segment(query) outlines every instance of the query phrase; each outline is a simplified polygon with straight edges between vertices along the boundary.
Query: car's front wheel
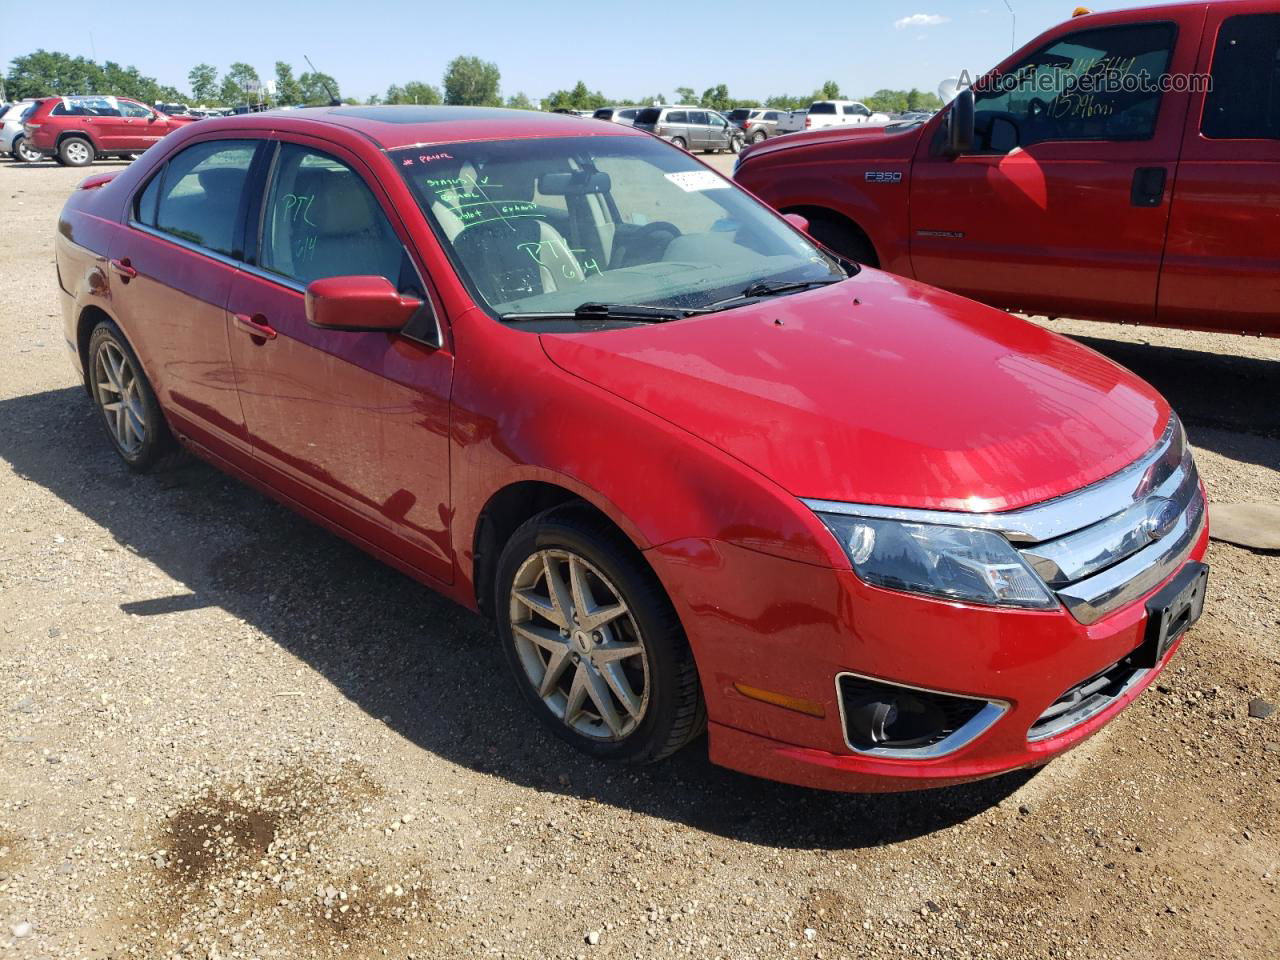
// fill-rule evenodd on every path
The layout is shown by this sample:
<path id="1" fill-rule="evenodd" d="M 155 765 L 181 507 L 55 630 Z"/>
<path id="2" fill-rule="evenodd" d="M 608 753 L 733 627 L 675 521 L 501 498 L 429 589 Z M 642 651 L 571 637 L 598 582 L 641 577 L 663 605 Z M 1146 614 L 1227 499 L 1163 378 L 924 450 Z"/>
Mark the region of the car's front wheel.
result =
<path id="1" fill-rule="evenodd" d="M 92 332 L 88 351 L 89 383 L 92 396 L 101 416 L 104 427 L 118 454 L 131 469 L 144 472 L 161 465 L 171 457 L 177 445 L 165 421 L 154 392 L 133 350 L 114 323 L 102 320 Z"/>
<path id="2" fill-rule="evenodd" d="M 91 164 L 95 158 L 96 152 L 93 146 L 88 140 L 78 136 L 66 138 L 58 148 L 58 157 L 63 164 L 74 167 L 81 167 Z"/>
<path id="3" fill-rule="evenodd" d="M 31 145 L 25 136 L 20 136 L 15 139 L 13 144 L 11 153 L 15 160 L 28 163 L 37 162 L 42 159 L 42 154 Z"/>
<path id="4" fill-rule="evenodd" d="M 705 711 L 692 653 L 670 600 L 635 548 L 603 520 L 582 507 L 555 508 L 529 520 L 513 534 L 500 557 L 494 602 L 499 638 L 519 687 L 535 712 L 554 733 L 596 758 L 638 764 L 661 760 L 697 737 L 705 725 Z"/>

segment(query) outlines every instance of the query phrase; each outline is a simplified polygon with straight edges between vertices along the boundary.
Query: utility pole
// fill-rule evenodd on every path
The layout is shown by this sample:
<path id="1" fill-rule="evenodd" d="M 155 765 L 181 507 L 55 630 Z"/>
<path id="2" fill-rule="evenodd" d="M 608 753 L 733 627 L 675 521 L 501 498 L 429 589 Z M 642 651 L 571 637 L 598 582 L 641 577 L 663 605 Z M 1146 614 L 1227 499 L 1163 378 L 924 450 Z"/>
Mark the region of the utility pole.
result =
<path id="1" fill-rule="evenodd" d="M 1008 0 L 1003 0 L 1011 15 L 1011 51 L 1016 49 L 1016 14 Z"/>

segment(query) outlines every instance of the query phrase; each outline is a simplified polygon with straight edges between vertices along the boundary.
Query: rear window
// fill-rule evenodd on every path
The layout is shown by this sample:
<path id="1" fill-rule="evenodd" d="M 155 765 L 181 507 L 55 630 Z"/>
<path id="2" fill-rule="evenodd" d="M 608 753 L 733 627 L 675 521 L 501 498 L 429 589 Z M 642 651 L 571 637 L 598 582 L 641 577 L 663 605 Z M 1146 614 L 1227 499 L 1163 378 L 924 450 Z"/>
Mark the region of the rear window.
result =
<path id="1" fill-rule="evenodd" d="M 661 114 L 661 109 L 649 108 L 640 111 L 636 119 L 636 123 L 647 124 L 652 124 L 657 122 Z"/>
<path id="2" fill-rule="evenodd" d="M 746 119 L 755 112 L 748 109 L 734 109 L 727 114 L 729 120 L 736 122 L 740 122 Z"/>
<path id="3" fill-rule="evenodd" d="M 1216 139 L 1280 139 L 1280 14 L 1250 14 L 1231 17 L 1224 21 L 1217 40 L 1212 69 L 1212 87 L 1207 96 L 1202 121 L 1202 132 L 1206 137 Z"/>
<path id="4" fill-rule="evenodd" d="M 607 109 L 599 109 L 593 114 L 593 118 L 597 119 L 608 120 L 611 118 L 613 110 Z"/>
<path id="5" fill-rule="evenodd" d="M 811 114 L 836 114 L 836 104 L 829 102 L 816 102 L 810 106 L 808 112 Z"/>

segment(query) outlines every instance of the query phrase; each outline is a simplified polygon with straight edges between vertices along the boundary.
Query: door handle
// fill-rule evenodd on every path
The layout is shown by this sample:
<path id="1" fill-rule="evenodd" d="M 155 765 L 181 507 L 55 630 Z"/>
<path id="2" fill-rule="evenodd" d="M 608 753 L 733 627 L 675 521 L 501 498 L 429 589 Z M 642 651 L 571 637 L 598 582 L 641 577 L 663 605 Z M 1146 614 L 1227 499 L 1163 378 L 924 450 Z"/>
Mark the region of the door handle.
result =
<path id="1" fill-rule="evenodd" d="M 120 275 L 123 283 L 128 283 L 129 280 L 137 277 L 138 272 L 131 264 L 129 258 L 123 258 L 110 260 L 110 266 L 112 270 Z"/>
<path id="2" fill-rule="evenodd" d="M 1131 188 L 1131 205 L 1139 207 L 1156 207 L 1162 205 L 1167 176 L 1167 171 L 1165 167 L 1136 167 Z"/>
<path id="3" fill-rule="evenodd" d="M 260 314 L 252 315 L 237 313 L 234 318 L 239 328 L 244 332 L 255 338 L 261 338 L 265 340 L 273 340 L 277 338 L 278 334 L 268 323 L 265 317 Z"/>

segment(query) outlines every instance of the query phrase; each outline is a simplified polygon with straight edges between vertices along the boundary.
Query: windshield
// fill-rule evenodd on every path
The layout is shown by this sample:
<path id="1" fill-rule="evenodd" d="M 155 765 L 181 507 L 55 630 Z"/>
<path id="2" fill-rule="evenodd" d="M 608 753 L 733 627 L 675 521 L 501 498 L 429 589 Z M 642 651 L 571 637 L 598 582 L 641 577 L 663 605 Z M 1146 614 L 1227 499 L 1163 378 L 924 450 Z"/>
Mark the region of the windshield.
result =
<path id="1" fill-rule="evenodd" d="M 571 313 L 583 303 L 610 303 L 699 310 L 740 294 L 751 284 L 824 282 L 845 277 L 843 268 L 769 210 L 685 152 L 649 137 L 598 136 L 439 145 L 393 150 L 393 157 L 464 281 L 496 315 L 537 312 Z"/>

